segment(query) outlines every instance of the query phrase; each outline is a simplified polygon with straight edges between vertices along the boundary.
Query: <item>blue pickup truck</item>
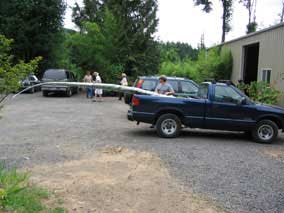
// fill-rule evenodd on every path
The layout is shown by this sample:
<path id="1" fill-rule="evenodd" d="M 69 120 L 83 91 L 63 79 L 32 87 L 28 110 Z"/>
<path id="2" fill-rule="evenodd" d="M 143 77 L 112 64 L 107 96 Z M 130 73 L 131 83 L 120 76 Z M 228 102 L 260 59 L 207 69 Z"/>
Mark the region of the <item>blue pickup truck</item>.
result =
<path id="1" fill-rule="evenodd" d="M 182 98 L 166 97 L 143 95 L 136 94 L 133 96 L 132 103 L 128 112 L 128 120 L 152 124 L 156 127 L 157 132 L 159 136 L 167 138 L 173 138 L 178 136 L 183 126 L 184 127 L 206 129 L 224 130 L 231 131 L 242 131 L 252 136 L 255 141 L 265 143 L 271 143 L 278 135 L 280 129 L 283 133 L 284 125 L 284 109 L 279 107 L 255 103 L 249 99 L 246 95 L 233 85 L 228 83 L 212 82 L 205 82 L 200 85 L 197 96 L 190 98 Z"/>

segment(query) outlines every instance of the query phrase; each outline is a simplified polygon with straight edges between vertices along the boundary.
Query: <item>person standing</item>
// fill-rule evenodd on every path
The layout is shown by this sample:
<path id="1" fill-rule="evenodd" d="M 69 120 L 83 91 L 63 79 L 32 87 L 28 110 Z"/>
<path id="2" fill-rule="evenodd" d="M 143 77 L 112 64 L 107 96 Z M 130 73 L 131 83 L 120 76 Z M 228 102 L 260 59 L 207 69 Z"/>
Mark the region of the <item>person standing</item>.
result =
<path id="1" fill-rule="evenodd" d="M 102 101 L 102 97 L 103 91 L 104 90 L 97 88 L 95 90 L 95 97 L 94 102 L 95 102 L 97 101 L 97 97 L 98 97 L 98 101 L 103 102 Z M 94 73 L 95 79 L 95 83 L 102 83 L 101 77 L 100 77 L 98 72 L 96 72 Z"/>
<path id="2" fill-rule="evenodd" d="M 124 73 L 122 73 L 121 78 L 120 85 L 124 86 L 128 86 L 128 84 L 127 75 Z M 123 93 L 121 92 L 119 92 L 119 100 L 122 100 Z"/>
<path id="3" fill-rule="evenodd" d="M 91 74 L 90 71 L 87 71 L 87 72 L 83 80 L 85 83 L 92 83 L 93 79 Z M 89 98 L 93 98 L 93 88 L 90 86 L 88 86 L 86 92 L 86 97 Z"/>
<path id="4" fill-rule="evenodd" d="M 161 77 L 160 75 L 159 81 L 159 85 L 156 87 L 155 92 L 159 94 L 168 95 L 174 95 L 175 93 L 175 92 L 172 86 L 168 83 L 167 82 L 167 77 L 163 75 Z"/>

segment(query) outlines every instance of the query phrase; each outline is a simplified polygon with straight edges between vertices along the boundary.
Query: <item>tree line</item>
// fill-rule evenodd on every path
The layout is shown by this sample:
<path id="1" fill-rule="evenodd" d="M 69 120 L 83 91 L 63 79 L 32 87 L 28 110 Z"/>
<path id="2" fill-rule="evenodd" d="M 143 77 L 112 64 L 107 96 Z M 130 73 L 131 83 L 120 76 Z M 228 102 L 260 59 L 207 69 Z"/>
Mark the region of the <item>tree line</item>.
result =
<path id="1" fill-rule="evenodd" d="M 72 19 L 78 30 L 64 29 L 63 21 L 67 6 L 65 0 L 12 0 L 8 1 L 0 1 L 0 34 L 12 40 L 10 54 L 14 56 L 8 61 L 15 65 L 21 60 L 27 63 L 37 57 L 41 56 L 41 62 L 38 59 L 40 74 L 47 68 L 66 68 L 74 72 L 79 80 L 86 70 L 99 71 L 106 82 L 115 82 L 118 74 L 125 71 L 129 76 L 134 78 L 138 75 L 150 75 L 160 73 L 169 68 L 171 64 L 179 64 L 181 68 L 186 62 L 195 64 L 202 59 L 201 54 L 212 55 L 205 51 L 205 45 L 200 43 L 199 48 L 193 48 L 191 45 L 179 42 L 160 42 L 155 37 L 159 20 L 157 16 L 158 0 L 84 0 L 82 5 L 75 4 L 72 8 Z M 247 28 L 248 33 L 255 31 L 257 26 L 255 17 L 257 0 L 220 0 L 223 9 L 222 22 L 222 42 L 224 42 L 226 35 L 231 29 L 230 24 L 233 12 L 233 3 L 242 3 L 248 11 L 249 17 Z M 188 0 L 194 2 L 206 12 L 210 12 L 213 8 L 213 2 L 209 0 Z M 221 49 L 216 53 L 221 57 Z M 281 15 L 283 22 L 283 11 Z"/>

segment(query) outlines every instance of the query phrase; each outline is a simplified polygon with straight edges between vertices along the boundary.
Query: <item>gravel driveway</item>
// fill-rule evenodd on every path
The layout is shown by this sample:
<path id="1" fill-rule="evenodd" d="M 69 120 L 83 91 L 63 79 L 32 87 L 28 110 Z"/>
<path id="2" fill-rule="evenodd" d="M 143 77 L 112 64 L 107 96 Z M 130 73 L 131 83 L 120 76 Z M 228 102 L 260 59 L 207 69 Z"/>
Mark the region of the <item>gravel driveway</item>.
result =
<path id="1" fill-rule="evenodd" d="M 147 125 L 136 126 L 135 122 L 129 122 L 125 119 L 128 106 L 114 98 L 105 98 L 104 103 L 92 103 L 82 95 L 76 95 L 71 98 L 57 97 L 42 98 L 40 93 L 31 95 L 24 94 L 7 105 L 2 112 L 2 119 L 0 119 L 0 160 L 4 160 L 10 165 L 23 168 L 76 160 L 105 146 L 119 146 L 138 151 L 157 153 L 171 173 L 182 185 L 191 189 L 195 193 L 203 195 L 219 203 L 227 212 L 270 212 L 284 213 L 284 140 L 282 136 L 273 144 L 269 145 L 257 144 L 246 139 L 242 134 L 210 131 L 185 130 L 179 139 L 169 140 L 158 138 L 153 130 Z"/>

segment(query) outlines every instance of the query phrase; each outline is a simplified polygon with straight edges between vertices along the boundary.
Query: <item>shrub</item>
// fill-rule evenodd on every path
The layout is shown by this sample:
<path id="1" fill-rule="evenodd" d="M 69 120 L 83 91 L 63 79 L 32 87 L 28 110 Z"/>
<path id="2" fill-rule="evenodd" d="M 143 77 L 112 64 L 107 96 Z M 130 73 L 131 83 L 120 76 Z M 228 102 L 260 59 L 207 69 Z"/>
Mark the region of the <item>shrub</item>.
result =
<path id="1" fill-rule="evenodd" d="M 280 92 L 272 87 L 272 86 L 265 82 L 253 82 L 250 84 L 239 84 L 238 87 L 242 90 L 253 100 L 257 102 L 269 104 L 277 104 L 280 94 Z"/>
<path id="2" fill-rule="evenodd" d="M 25 61 L 19 61 L 16 65 L 14 62 L 13 57 L 10 53 L 11 49 L 11 45 L 13 42 L 13 40 L 5 38 L 4 36 L 0 34 L 0 103 L 5 100 L 9 93 L 14 92 L 18 90 L 20 86 L 19 81 L 24 79 L 26 78 L 28 74 L 33 73 L 37 70 L 39 61 L 43 58 L 39 57 L 38 57 L 28 63 L 23 62 Z"/>
<path id="3" fill-rule="evenodd" d="M 40 212 L 44 210 L 48 212 L 65 212 L 63 211 L 57 211 L 57 208 L 53 210 L 49 208 L 42 204 L 42 200 L 48 198 L 49 194 L 46 190 L 34 186 L 29 183 L 29 173 L 23 173 L 19 172 L 15 169 L 8 170 L 4 168 L 2 163 L 0 166 L 0 212 L 4 211 L 19 212 L 26 212 L 33 213 Z"/>

